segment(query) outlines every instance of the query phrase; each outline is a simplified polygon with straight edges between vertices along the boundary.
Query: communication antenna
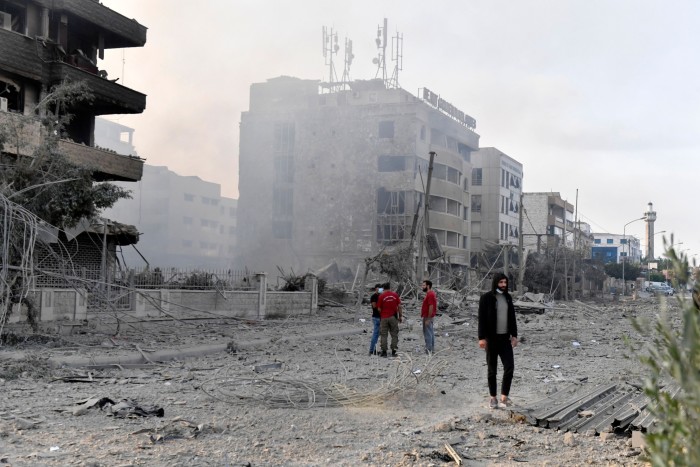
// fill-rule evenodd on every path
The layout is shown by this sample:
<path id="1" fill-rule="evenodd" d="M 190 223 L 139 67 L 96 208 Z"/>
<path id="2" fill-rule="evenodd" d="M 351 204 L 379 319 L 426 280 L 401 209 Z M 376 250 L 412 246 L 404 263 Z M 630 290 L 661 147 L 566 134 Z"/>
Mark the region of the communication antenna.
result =
<path id="1" fill-rule="evenodd" d="M 377 33 L 377 37 L 375 38 L 375 42 L 378 49 L 378 56 L 373 59 L 372 62 L 378 66 L 375 78 L 379 77 L 380 73 L 383 81 L 386 82 L 387 80 L 386 59 L 385 61 L 387 42 L 387 26 L 388 22 L 387 18 L 384 18 L 383 27 L 378 26 Z"/>
<path id="2" fill-rule="evenodd" d="M 346 84 L 350 82 L 350 70 L 354 57 L 352 45 L 352 40 L 345 38 L 345 53 L 344 70 L 342 80 L 342 88 L 345 89 Z"/>
<path id="3" fill-rule="evenodd" d="M 322 28 L 322 38 L 323 56 L 325 60 L 325 65 L 328 66 L 328 84 L 329 92 L 333 92 L 337 84 L 337 77 L 333 61 L 333 56 L 338 53 L 339 47 L 337 33 L 333 31 L 333 28 L 328 28 L 324 26 Z"/>
<path id="4" fill-rule="evenodd" d="M 397 31 L 396 36 L 392 36 L 392 61 L 394 64 L 394 68 L 393 73 L 391 77 L 387 83 L 387 87 L 394 88 L 399 88 L 399 73 L 402 69 L 403 63 L 403 34 L 399 34 Z"/>

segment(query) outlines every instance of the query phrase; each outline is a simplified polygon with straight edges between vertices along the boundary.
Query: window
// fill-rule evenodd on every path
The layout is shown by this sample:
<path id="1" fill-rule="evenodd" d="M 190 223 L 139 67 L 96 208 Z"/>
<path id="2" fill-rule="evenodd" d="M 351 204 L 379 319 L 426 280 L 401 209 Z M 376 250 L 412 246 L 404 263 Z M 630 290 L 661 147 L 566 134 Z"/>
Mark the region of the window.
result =
<path id="1" fill-rule="evenodd" d="M 596 244 L 601 244 L 601 239 L 595 239 L 594 242 Z"/>
<path id="2" fill-rule="evenodd" d="M 469 215 L 468 217 L 469 212 L 469 208 L 465 206 L 464 208 L 463 206 L 463 220 L 469 220 Z"/>
<path id="3" fill-rule="evenodd" d="M 228 230 L 228 234 L 231 236 L 234 236 L 235 234 L 235 226 L 229 226 Z"/>
<path id="4" fill-rule="evenodd" d="M 620 243 L 623 244 L 627 244 L 628 242 L 628 240 L 624 238 L 620 240 Z"/>
<path id="5" fill-rule="evenodd" d="M 447 178 L 447 168 L 445 165 L 436 163 L 433 167 L 433 171 L 432 176 L 435 179 L 446 180 Z"/>
<path id="6" fill-rule="evenodd" d="M 295 126 L 293 122 L 282 122 L 274 124 L 274 151 L 278 154 L 292 154 L 294 149 L 294 138 Z"/>
<path id="7" fill-rule="evenodd" d="M 184 201 L 191 202 L 195 201 L 194 200 L 194 195 L 189 193 L 185 193 L 184 196 Z"/>
<path id="8" fill-rule="evenodd" d="M 406 167 L 406 157 L 402 156 L 393 156 L 381 155 L 378 159 L 378 172 L 395 172 L 404 171 Z"/>
<path id="9" fill-rule="evenodd" d="M 455 232 L 447 231 L 446 234 L 446 245 L 450 247 L 455 247 L 455 248 L 459 247 L 459 234 Z"/>
<path id="10" fill-rule="evenodd" d="M 384 214 L 405 214 L 405 193 L 407 192 L 401 191 L 393 192 L 387 191 L 383 188 L 380 188 L 377 192 L 377 213 Z"/>
<path id="11" fill-rule="evenodd" d="M 443 133 L 436 129 L 431 129 L 430 144 L 437 146 L 443 147 L 447 147 L 446 137 Z"/>
<path id="12" fill-rule="evenodd" d="M 194 224 L 193 223 L 193 218 L 188 216 L 184 216 L 183 219 L 183 224 L 188 225 Z"/>
<path id="13" fill-rule="evenodd" d="M 236 208 L 234 207 L 230 207 L 229 210 L 229 217 L 236 217 Z"/>
<path id="14" fill-rule="evenodd" d="M 188 248 L 192 247 L 192 240 L 183 240 L 182 242 L 182 246 L 186 248 Z"/>
<path id="15" fill-rule="evenodd" d="M 471 208 L 472 212 L 479 213 L 481 212 L 482 206 L 482 196 L 480 195 L 472 195 L 471 198 Z"/>
<path id="16" fill-rule="evenodd" d="M 446 205 L 447 199 L 437 196 L 432 196 L 431 194 L 430 199 L 430 205 L 429 207 L 431 211 L 440 212 L 446 212 Z"/>
<path id="17" fill-rule="evenodd" d="M 420 140 L 424 141 L 426 136 L 426 129 L 424 125 L 422 125 L 420 131 Z"/>
<path id="18" fill-rule="evenodd" d="M 475 186 L 481 186 L 482 184 L 482 168 L 474 168 L 472 171 L 472 185 Z"/>
<path id="19" fill-rule="evenodd" d="M 378 137 L 383 139 L 394 138 L 394 121 L 380 121 L 378 127 Z"/>
<path id="20" fill-rule="evenodd" d="M 608 244 L 612 244 L 614 243 L 613 239 L 606 239 L 606 243 Z"/>
<path id="21" fill-rule="evenodd" d="M 449 199 L 447 201 L 447 213 L 450 214 L 460 217 L 460 203 L 456 201 Z"/>
<path id="22" fill-rule="evenodd" d="M 451 182 L 455 184 L 459 185 L 460 173 L 459 171 L 453 168 L 449 167 L 447 169 L 447 181 Z"/>
<path id="23" fill-rule="evenodd" d="M 294 161 L 293 157 L 285 156 L 278 156 L 274 158 L 274 183 L 290 183 L 294 181 Z"/>
<path id="24" fill-rule="evenodd" d="M 460 155 L 462 155 L 463 159 L 467 162 L 471 162 L 471 152 L 470 148 L 466 145 L 458 142 L 457 148 Z"/>

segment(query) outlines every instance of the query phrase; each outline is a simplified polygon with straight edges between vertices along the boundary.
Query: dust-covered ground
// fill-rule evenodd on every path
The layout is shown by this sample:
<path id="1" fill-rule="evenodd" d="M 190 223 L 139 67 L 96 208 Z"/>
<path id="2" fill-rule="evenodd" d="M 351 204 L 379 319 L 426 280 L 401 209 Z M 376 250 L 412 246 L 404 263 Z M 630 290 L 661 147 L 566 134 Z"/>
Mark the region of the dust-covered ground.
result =
<path id="1" fill-rule="evenodd" d="M 368 356 L 371 325 L 369 309 L 321 308 L 316 316 L 264 322 L 216 319 L 175 322 L 166 320 L 121 326 L 119 334 L 103 323 L 101 332 L 92 326 L 64 337 L 47 334 L 30 338 L 19 328 L 4 328 L 13 337 L 0 350 L 0 466 L 128 466 L 353 465 L 454 465 L 444 445 L 450 444 L 468 465 L 642 465 L 639 451 L 624 434 L 605 437 L 579 433 L 565 438 L 565 433 L 523 423 L 508 410 L 487 408 L 485 353 L 477 347 L 476 307 L 444 313 L 436 318 L 436 353 L 430 358 L 424 354 L 420 326 L 412 326 L 419 310 L 406 310 L 410 321 L 401 325 L 398 359 Z M 633 316 L 653 319 L 665 305 L 656 298 L 646 297 L 622 302 L 559 302 L 544 314 L 518 314 L 521 343 L 515 350 L 516 371 L 510 399 L 523 408 L 574 382 L 584 389 L 599 383 L 624 381 L 641 384 L 646 370 L 630 354 L 625 336 L 636 346 L 643 344 L 629 322 Z M 140 353 L 145 356 L 143 365 L 115 365 L 110 368 L 50 368 L 49 360 L 78 362 L 112 356 L 114 360 Z M 207 345 L 220 348 L 229 344 L 229 350 L 172 361 L 147 363 L 154 351 L 185 349 Z M 678 305 L 673 297 L 667 301 L 671 317 L 677 315 Z M 118 412 L 112 412 L 121 400 L 131 401 Z"/>

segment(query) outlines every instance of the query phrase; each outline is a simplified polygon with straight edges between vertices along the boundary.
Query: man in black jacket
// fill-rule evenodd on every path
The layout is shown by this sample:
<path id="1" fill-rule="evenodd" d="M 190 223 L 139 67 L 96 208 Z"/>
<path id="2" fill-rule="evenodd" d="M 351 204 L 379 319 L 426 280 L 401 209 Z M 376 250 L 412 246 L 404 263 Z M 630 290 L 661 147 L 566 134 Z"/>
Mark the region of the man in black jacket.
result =
<path id="1" fill-rule="evenodd" d="M 518 345 L 517 332 L 517 326 L 512 298 L 508 292 L 508 277 L 501 273 L 497 273 L 493 278 L 491 290 L 481 296 L 479 304 L 479 312 L 478 331 L 479 347 L 486 350 L 487 369 L 487 375 L 490 397 L 490 408 L 496 408 L 500 405 L 497 397 L 497 366 L 499 356 L 504 368 L 504 372 L 501 387 L 501 406 L 507 407 L 511 405 L 509 394 L 514 371 L 514 363 L 513 348 Z"/>

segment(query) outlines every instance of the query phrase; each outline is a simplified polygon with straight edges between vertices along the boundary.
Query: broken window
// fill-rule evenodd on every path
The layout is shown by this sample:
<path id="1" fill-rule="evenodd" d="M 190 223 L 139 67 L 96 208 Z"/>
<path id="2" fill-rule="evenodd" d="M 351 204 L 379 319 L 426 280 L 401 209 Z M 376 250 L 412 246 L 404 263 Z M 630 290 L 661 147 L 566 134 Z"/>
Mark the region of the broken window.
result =
<path id="1" fill-rule="evenodd" d="M 378 138 L 394 138 L 394 121 L 380 121 L 378 127 Z"/>
<path id="2" fill-rule="evenodd" d="M 463 156 L 461 157 L 467 162 L 471 162 L 471 152 L 470 147 L 466 145 L 458 142 L 458 146 L 457 144 L 459 154 Z"/>
<path id="3" fill-rule="evenodd" d="M 482 168 L 474 168 L 472 171 L 472 185 L 475 186 L 481 186 L 482 184 Z"/>
<path id="4" fill-rule="evenodd" d="M 393 172 L 404 171 L 406 167 L 406 157 L 402 156 L 395 156 L 381 155 L 378 159 L 378 172 Z"/>
<path id="5" fill-rule="evenodd" d="M 431 211 L 444 213 L 447 209 L 447 201 L 444 197 L 434 196 L 430 195 L 430 204 L 429 208 Z"/>
<path id="6" fill-rule="evenodd" d="M 471 198 L 471 208 L 472 212 L 476 212 L 480 213 L 481 212 L 482 204 L 482 196 L 480 195 L 472 195 Z"/>
<path id="7" fill-rule="evenodd" d="M 404 214 L 406 206 L 405 205 L 406 191 L 388 191 L 381 187 L 377 192 L 377 213 L 382 214 Z"/>
<path id="8" fill-rule="evenodd" d="M 408 228 L 407 224 L 410 228 L 410 218 L 406 216 L 387 215 L 383 215 L 377 217 L 377 243 L 388 244 L 403 240 Z"/>

